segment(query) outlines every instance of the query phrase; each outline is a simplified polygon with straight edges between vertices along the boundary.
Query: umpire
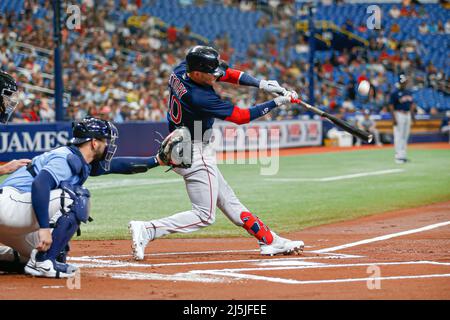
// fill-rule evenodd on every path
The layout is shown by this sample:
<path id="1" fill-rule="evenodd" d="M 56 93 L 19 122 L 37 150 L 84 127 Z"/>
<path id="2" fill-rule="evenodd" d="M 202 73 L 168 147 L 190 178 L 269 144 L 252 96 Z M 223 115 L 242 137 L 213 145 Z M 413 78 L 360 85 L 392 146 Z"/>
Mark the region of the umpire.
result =
<path id="1" fill-rule="evenodd" d="M 411 91 L 407 89 L 408 83 L 408 79 L 404 74 L 400 74 L 397 85 L 398 89 L 391 94 L 389 108 L 392 116 L 394 129 L 395 160 L 397 164 L 403 164 L 409 161 L 407 157 L 407 145 L 410 133 L 411 124 L 416 122 L 414 117 L 415 107 Z"/>

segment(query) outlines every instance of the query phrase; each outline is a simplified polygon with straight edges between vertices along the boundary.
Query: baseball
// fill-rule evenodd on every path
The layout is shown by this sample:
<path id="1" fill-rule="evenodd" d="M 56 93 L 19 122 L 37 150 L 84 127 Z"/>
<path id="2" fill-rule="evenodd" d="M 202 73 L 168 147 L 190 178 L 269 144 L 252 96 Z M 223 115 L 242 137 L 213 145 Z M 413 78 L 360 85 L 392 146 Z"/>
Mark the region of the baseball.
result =
<path id="1" fill-rule="evenodd" d="M 370 87 L 370 83 L 366 80 L 362 80 L 359 85 L 358 88 L 358 93 L 363 96 L 367 96 L 369 93 Z"/>

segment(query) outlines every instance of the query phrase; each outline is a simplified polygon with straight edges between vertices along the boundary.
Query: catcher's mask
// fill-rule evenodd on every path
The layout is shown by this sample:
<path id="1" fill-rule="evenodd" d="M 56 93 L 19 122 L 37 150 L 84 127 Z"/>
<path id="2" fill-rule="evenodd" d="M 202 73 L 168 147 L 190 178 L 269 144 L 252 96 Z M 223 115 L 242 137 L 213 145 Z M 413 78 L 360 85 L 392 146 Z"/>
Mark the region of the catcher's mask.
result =
<path id="1" fill-rule="evenodd" d="M 73 134 L 73 138 L 69 142 L 69 144 L 78 145 L 94 139 L 106 140 L 106 146 L 102 157 L 100 160 L 101 167 L 106 171 L 110 171 L 110 164 L 113 157 L 117 150 L 117 146 L 116 142 L 119 137 L 117 128 L 109 121 L 91 117 L 87 117 L 80 122 L 74 123 L 72 124 Z"/>
<path id="2" fill-rule="evenodd" d="M 0 71 L 0 123 L 6 124 L 13 113 L 17 105 L 19 100 L 16 81 L 8 74 L 6 72 Z"/>

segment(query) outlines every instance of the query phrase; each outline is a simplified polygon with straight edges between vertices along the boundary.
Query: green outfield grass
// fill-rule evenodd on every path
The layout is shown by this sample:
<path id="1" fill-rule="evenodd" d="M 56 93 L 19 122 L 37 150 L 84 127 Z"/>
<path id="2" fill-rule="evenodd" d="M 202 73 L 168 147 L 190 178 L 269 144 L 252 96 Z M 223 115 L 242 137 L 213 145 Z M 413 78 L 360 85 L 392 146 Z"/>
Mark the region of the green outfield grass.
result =
<path id="1" fill-rule="evenodd" d="M 219 165 L 225 178 L 243 203 L 273 229 L 280 233 L 300 230 L 307 227 L 405 208 L 450 200 L 450 150 L 409 150 L 409 156 L 413 161 L 405 165 L 396 165 L 393 160 L 393 150 L 389 148 L 357 151 L 282 157 L 278 174 L 273 176 L 262 176 L 258 165 Z M 173 172 L 164 173 L 163 168 L 156 168 L 145 174 L 121 176 L 115 175 L 89 179 L 87 184 L 92 194 L 92 215 L 95 221 L 82 227 L 82 236 L 76 239 L 125 239 L 129 237 L 127 233 L 127 224 L 129 220 L 149 220 L 189 209 L 190 205 L 182 179 Z M 218 210 L 216 224 L 198 232 L 185 235 L 172 235 L 172 237 L 205 237 L 242 236 L 246 234 L 242 229 L 236 227 Z M 404 169 L 403 172 L 333 181 L 284 181 L 275 179 L 315 179 L 390 169 Z"/>

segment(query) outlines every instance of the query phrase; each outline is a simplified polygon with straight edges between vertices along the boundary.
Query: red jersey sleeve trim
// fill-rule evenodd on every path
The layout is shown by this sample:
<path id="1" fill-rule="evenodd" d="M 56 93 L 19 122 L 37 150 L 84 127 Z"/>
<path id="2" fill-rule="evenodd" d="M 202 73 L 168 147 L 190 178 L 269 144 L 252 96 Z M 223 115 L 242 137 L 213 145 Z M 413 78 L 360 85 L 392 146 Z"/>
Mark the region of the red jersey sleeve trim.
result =
<path id="1" fill-rule="evenodd" d="M 250 121 L 250 113 L 249 109 L 242 109 L 236 106 L 235 105 L 232 114 L 224 120 L 235 123 L 239 125 L 249 123 Z"/>
<path id="2" fill-rule="evenodd" d="M 241 71 L 229 68 L 228 68 L 225 75 L 219 79 L 222 82 L 226 82 L 234 84 L 239 84 L 239 80 L 243 72 Z"/>

